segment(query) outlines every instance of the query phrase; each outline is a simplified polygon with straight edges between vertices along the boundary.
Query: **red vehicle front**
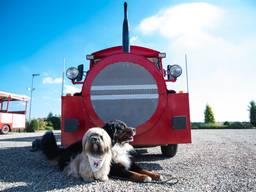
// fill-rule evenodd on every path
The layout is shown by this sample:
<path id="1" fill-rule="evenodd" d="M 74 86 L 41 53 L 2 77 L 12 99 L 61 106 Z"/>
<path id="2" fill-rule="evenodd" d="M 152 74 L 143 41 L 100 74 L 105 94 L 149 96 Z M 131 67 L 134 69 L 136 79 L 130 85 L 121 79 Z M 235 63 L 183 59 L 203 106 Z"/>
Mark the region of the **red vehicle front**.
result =
<path id="1" fill-rule="evenodd" d="M 102 127 L 105 122 L 116 119 L 122 120 L 129 126 L 136 128 L 136 135 L 131 145 L 138 147 L 160 146 L 164 155 L 171 157 L 175 155 L 177 150 L 177 143 L 191 143 L 191 136 L 188 93 L 178 93 L 174 90 L 167 90 L 167 82 L 175 83 L 176 79 L 181 75 L 182 70 L 180 66 L 176 65 L 168 65 L 166 70 L 163 69 L 162 60 L 166 55 L 158 51 L 143 47 L 129 45 L 128 24 L 125 7 L 125 16 L 123 28 L 123 46 L 114 47 L 95 52 L 86 56 L 90 63 L 89 71 L 87 71 L 84 79 L 83 64 L 76 68 L 72 67 L 67 70 L 67 76 L 75 84 L 83 84 L 81 93 L 77 93 L 73 95 L 62 96 L 62 120 L 61 131 L 62 145 L 67 146 L 82 138 L 83 135 L 89 128 L 97 126 Z"/>

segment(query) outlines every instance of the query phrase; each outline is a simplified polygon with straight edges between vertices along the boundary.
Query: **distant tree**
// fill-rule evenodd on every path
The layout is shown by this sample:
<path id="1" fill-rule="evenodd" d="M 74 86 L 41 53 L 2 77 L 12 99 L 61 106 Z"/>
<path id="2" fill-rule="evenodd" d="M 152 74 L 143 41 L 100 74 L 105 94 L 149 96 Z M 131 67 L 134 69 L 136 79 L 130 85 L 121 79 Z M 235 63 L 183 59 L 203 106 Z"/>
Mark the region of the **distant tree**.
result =
<path id="1" fill-rule="evenodd" d="M 249 107 L 250 118 L 250 122 L 255 128 L 256 126 L 256 103 L 253 101 L 251 101 Z"/>
<path id="2" fill-rule="evenodd" d="M 205 123 L 215 123 L 214 113 L 213 112 L 211 107 L 207 104 L 204 112 L 204 119 Z"/>
<path id="3" fill-rule="evenodd" d="M 53 113 L 51 112 L 50 112 L 47 117 L 47 120 L 51 119 L 53 117 Z"/>
<path id="4" fill-rule="evenodd" d="M 49 113 L 47 117 L 48 126 L 52 125 L 53 129 L 55 130 L 59 130 L 61 125 L 60 116 L 55 115 L 55 116 L 51 113 Z"/>

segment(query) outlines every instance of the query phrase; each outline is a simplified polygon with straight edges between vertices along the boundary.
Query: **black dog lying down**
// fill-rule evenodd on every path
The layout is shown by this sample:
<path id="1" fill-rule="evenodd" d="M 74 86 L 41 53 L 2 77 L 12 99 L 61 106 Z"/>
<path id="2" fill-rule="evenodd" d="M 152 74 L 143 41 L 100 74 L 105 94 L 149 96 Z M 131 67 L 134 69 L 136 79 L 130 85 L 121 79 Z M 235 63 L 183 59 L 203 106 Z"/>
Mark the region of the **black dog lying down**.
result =
<path id="1" fill-rule="evenodd" d="M 147 182 L 152 180 L 158 180 L 161 178 L 160 174 L 149 171 L 143 169 L 135 163 L 132 156 L 133 148 L 129 143 L 133 140 L 133 136 L 135 135 L 135 129 L 129 127 L 123 122 L 119 120 L 115 120 L 105 124 L 103 128 L 109 135 L 112 141 L 112 162 L 109 175 L 110 176 L 118 177 L 135 181 L 140 182 Z M 43 152 L 46 156 L 48 160 L 52 161 L 57 164 L 60 170 L 65 170 L 64 169 L 70 162 L 70 160 L 75 158 L 82 150 L 82 143 L 83 142 L 79 141 L 71 145 L 66 148 L 58 148 L 55 137 L 52 132 L 48 132 L 42 137 L 41 144 L 41 148 Z"/>

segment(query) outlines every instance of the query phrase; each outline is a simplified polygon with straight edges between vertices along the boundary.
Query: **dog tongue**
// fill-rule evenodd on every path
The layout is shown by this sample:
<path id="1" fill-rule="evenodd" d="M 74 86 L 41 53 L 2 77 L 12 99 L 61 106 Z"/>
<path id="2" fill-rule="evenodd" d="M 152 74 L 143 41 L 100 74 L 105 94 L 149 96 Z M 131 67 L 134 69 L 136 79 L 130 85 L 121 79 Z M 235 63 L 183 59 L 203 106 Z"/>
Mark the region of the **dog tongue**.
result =
<path id="1" fill-rule="evenodd" d="M 88 154 L 89 163 L 92 170 L 94 172 L 98 171 L 103 165 L 105 160 L 105 157 L 95 157 Z"/>

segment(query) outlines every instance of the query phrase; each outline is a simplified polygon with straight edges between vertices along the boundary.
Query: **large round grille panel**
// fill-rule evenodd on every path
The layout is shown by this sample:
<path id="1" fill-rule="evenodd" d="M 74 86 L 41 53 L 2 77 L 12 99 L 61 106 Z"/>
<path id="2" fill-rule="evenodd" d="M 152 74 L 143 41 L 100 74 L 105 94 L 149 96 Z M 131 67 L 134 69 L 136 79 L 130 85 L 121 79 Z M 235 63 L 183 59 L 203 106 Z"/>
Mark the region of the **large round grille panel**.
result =
<path id="1" fill-rule="evenodd" d="M 140 65 L 129 62 L 119 62 L 107 66 L 99 73 L 92 82 L 90 93 L 91 102 L 96 113 L 101 119 L 105 122 L 112 120 L 117 119 L 121 120 L 125 122 L 130 126 L 136 127 L 146 122 L 153 115 L 157 108 L 159 95 L 156 82 L 152 75 L 145 69 Z"/>

